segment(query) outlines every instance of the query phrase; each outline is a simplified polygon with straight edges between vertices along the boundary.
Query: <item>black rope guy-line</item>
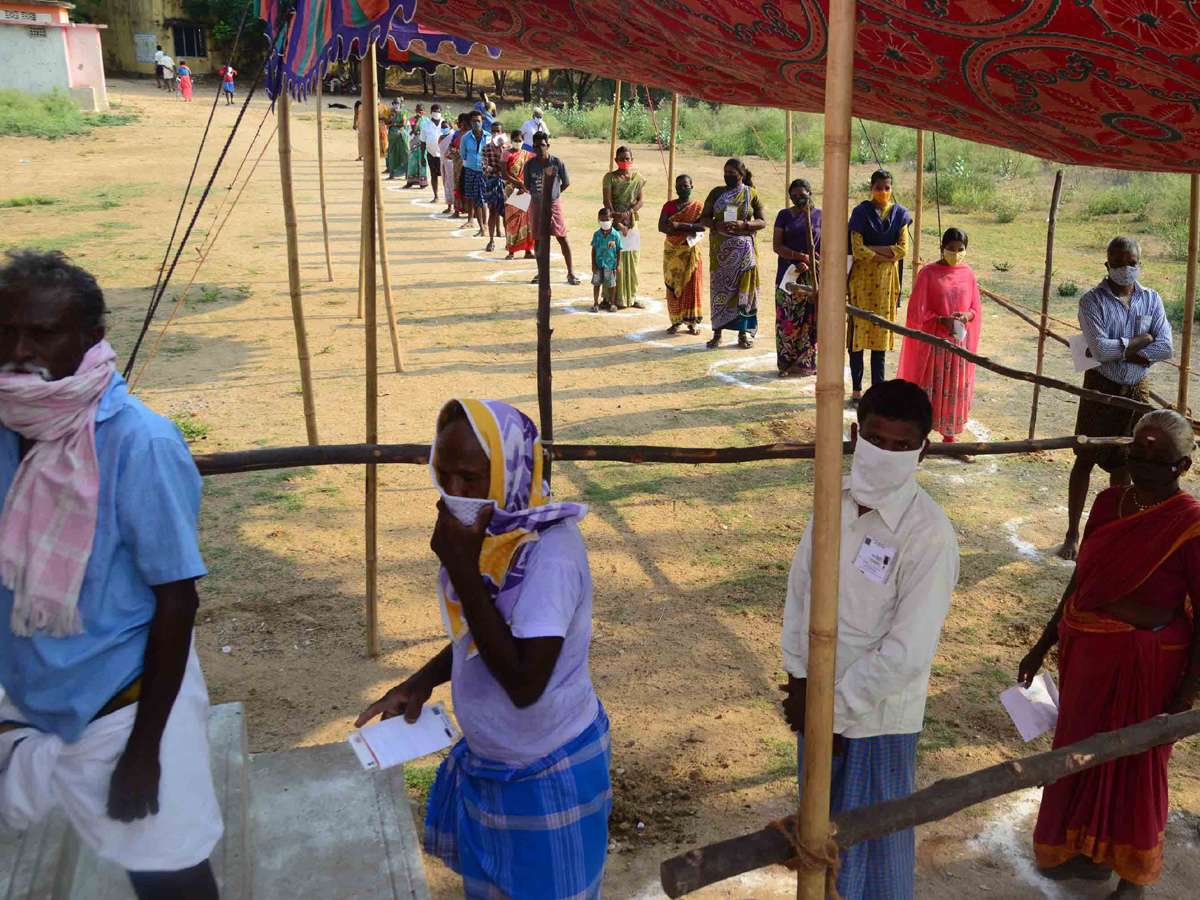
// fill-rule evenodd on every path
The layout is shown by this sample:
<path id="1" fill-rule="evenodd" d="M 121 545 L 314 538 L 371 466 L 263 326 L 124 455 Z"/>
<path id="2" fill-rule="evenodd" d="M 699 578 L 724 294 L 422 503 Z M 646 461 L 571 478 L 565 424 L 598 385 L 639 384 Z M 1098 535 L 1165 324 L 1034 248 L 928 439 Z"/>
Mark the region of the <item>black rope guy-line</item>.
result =
<path id="1" fill-rule="evenodd" d="M 931 132 L 933 153 L 935 184 L 935 204 L 937 213 L 938 229 L 939 236 L 944 233 L 941 226 L 940 205 L 940 190 L 938 182 L 938 171 L 936 141 L 936 132 Z M 875 160 L 879 170 L 884 170 L 883 165 L 862 119 L 858 118 L 861 129 Z M 915 264 L 919 265 L 921 260 L 914 260 Z"/>
<path id="2" fill-rule="evenodd" d="M 201 157 L 222 92 L 221 79 L 218 79 L 212 105 L 196 154 L 192 169 L 182 197 L 177 215 L 158 273 L 152 295 L 152 299 L 159 291 L 170 253 L 174 243 L 190 191 L 192 187 Z M 243 29 L 250 10 L 253 5 L 253 0 L 248 0 L 238 30 L 231 59 L 236 59 Z"/>
<path id="3" fill-rule="evenodd" d="M 139 351 L 184 250 L 231 145 L 237 133 L 246 111 L 261 82 L 266 69 L 265 64 L 258 72 L 250 88 L 198 202 L 195 210 L 164 279 L 152 299 L 141 329 L 123 371 L 123 377 L 128 380 L 132 372 Z M 272 53 L 279 52 L 279 48 L 286 40 L 287 30 L 281 26 L 277 31 L 276 45 L 270 49 Z M 295 11 L 290 5 L 280 9 L 280 24 Z"/>

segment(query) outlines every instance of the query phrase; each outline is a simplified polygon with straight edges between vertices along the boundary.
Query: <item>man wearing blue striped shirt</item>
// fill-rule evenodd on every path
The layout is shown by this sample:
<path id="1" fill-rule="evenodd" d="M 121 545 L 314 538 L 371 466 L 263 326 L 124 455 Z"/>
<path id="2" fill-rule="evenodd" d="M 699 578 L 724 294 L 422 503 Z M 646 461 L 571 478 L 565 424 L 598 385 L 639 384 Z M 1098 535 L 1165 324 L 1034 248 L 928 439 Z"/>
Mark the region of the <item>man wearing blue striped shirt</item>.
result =
<path id="1" fill-rule="evenodd" d="M 1149 404 L 1148 367 L 1172 357 L 1172 332 L 1159 294 L 1139 283 L 1141 247 L 1137 241 L 1128 237 L 1116 237 L 1107 245 L 1106 278 L 1080 298 L 1078 318 L 1090 355 L 1101 364 L 1085 372 L 1083 387 Z M 1123 447 L 1076 448 L 1076 458 L 1069 481 L 1069 526 L 1058 555 L 1066 560 L 1077 558 L 1080 518 L 1089 491 L 1091 471 L 1096 464 L 1109 473 L 1112 487 L 1131 482 L 1127 468 L 1128 451 Z M 1075 433 L 1096 437 L 1129 435 L 1142 413 L 1131 409 L 1080 399 Z"/>

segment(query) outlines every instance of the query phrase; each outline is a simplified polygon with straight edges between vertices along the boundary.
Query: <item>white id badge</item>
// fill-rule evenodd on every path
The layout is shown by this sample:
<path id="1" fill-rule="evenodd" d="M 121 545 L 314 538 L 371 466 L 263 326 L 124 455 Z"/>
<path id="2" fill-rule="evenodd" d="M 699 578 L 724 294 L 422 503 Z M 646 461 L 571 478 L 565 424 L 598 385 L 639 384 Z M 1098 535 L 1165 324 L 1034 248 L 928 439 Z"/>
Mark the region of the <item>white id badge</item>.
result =
<path id="1" fill-rule="evenodd" d="M 725 207 L 723 213 L 723 221 L 726 223 L 732 223 L 738 221 L 738 211 L 736 206 L 731 205 Z"/>
<path id="2" fill-rule="evenodd" d="M 868 535 L 864 537 L 855 561 L 855 566 L 870 580 L 878 584 L 885 584 L 896 554 L 896 548 L 885 544 Z"/>

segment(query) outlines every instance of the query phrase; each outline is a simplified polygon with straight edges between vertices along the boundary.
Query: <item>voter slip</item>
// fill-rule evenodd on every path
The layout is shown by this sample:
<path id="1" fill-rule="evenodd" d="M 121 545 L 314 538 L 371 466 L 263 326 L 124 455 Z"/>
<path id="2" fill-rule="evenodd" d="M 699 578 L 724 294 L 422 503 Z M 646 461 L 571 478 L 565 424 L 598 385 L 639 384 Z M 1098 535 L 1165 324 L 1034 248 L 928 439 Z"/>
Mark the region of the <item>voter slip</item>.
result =
<path id="1" fill-rule="evenodd" d="M 441 702 L 424 706 L 417 721 L 410 724 L 401 716 L 370 724 L 348 736 L 348 740 L 365 770 L 384 769 L 451 747 L 459 737 L 458 729 Z"/>

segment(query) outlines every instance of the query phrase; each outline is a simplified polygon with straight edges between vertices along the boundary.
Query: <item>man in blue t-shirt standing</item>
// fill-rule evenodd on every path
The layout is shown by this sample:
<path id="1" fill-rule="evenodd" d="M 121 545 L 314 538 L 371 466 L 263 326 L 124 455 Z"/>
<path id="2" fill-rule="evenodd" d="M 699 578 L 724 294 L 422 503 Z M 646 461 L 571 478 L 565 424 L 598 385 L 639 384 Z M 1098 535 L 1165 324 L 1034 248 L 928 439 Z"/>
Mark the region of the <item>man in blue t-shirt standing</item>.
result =
<path id="1" fill-rule="evenodd" d="M 483 171 L 482 151 L 491 138 L 483 130 L 483 114 L 477 110 L 470 114 L 470 127 L 460 140 L 459 150 L 463 163 L 463 197 L 468 217 L 467 224 L 474 215 L 479 225 L 478 237 L 485 237 L 487 208 L 486 199 L 486 177 Z"/>
<path id="2" fill-rule="evenodd" d="M 223 830 L 209 767 L 207 737 L 208 696 L 191 638 L 198 601 L 195 582 L 206 573 L 197 545 L 201 479 L 179 429 L 129 395 L 105 336 L 103 295 L 93 277 L 56 252 L 12 251 L 0 269 L 0 632 L 0 681 L 7 694 L 0 706 L 0 819 L 10 828 L 27 829 L 59 807 L 91 850 L 126 869 L 139 900 L 214 900 L 219 895 L 209 857 Z"/>

